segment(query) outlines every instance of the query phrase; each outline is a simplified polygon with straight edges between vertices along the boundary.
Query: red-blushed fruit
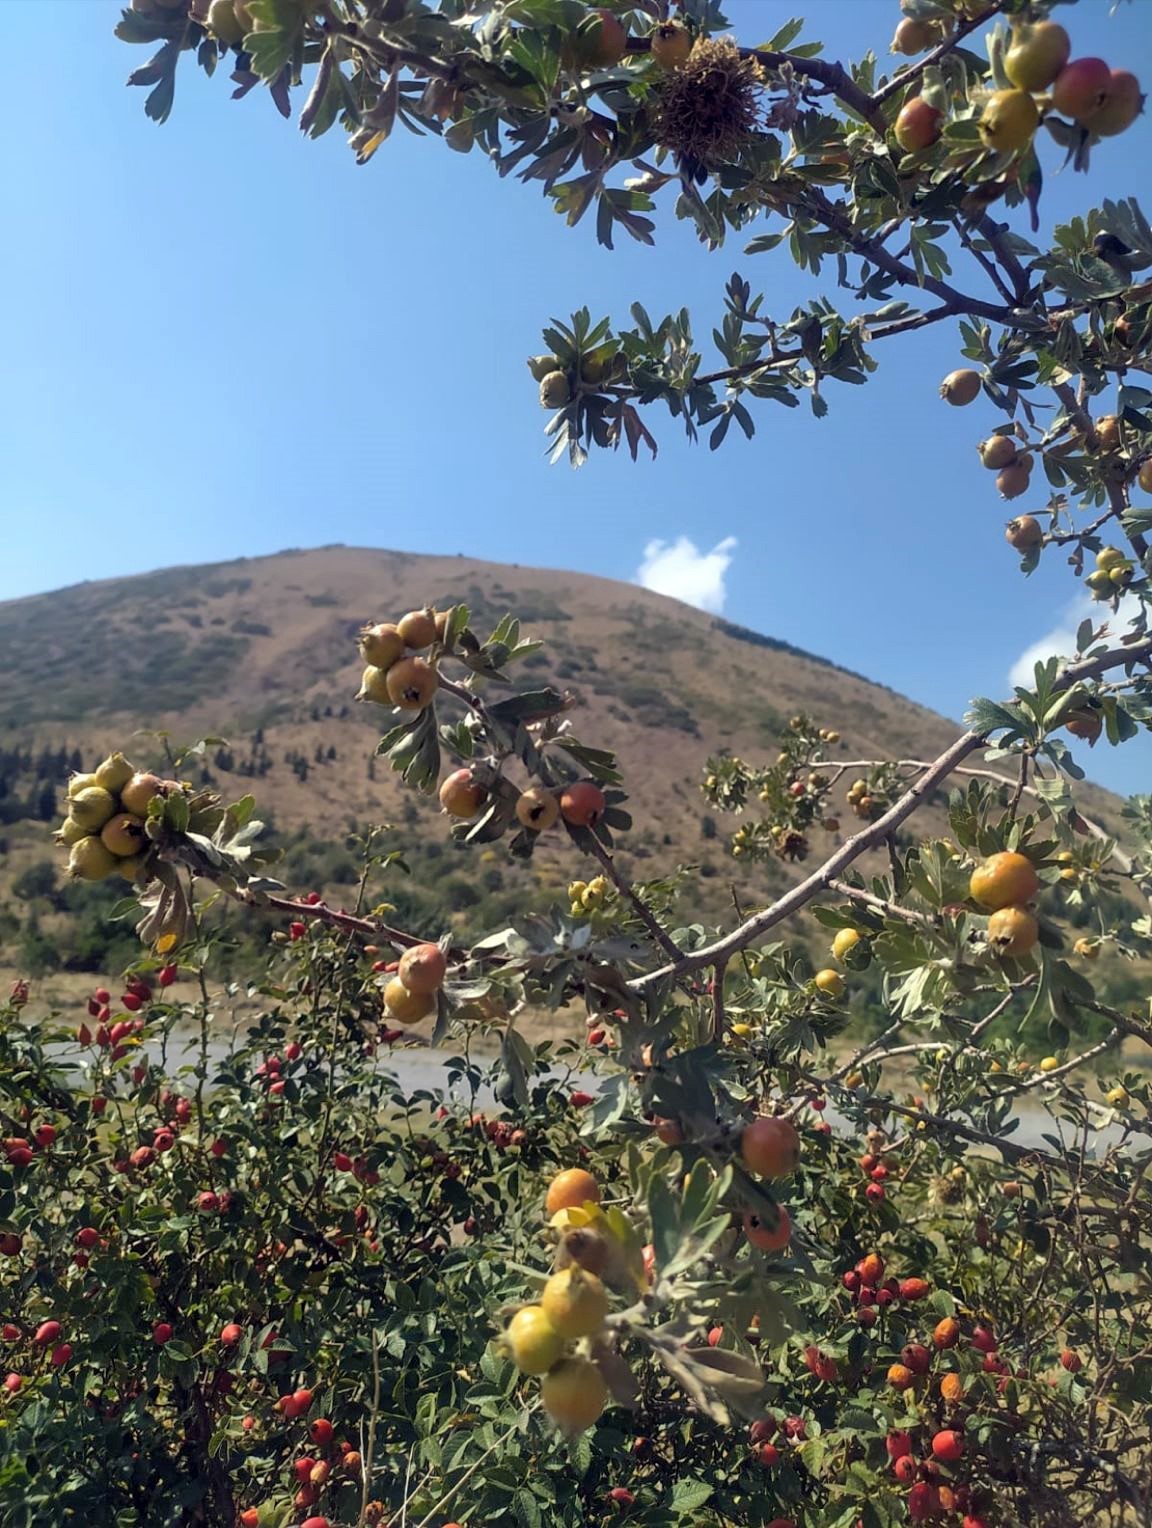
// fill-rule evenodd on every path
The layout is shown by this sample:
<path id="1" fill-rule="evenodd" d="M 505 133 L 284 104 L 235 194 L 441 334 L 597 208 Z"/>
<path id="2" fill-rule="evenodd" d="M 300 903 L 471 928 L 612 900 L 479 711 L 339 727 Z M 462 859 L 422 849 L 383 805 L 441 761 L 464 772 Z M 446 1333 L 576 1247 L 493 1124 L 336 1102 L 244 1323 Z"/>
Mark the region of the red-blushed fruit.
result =
<path id="1" fill-rule="evenodd" d="M 916 1478 L 919 1466 L 917 1460 L 910 1454 L 896 1458 L 893 1462 L 893 1472 L 897 1480 L 902 1484 L 909 1484 Z"/>
<path id="2" fill-rule="evenodd" d="M 635 1501 L 634 1493 L 626 1487 L 614 1487 L 608 1491 L 607 1496 L 609 1501 L 617 1506 L 632 1506 Z"/>
<path id="3" fill-rule="evenodd" d="M 946 1349 L 956 1346 L 960 1337 L 960 1325 L 954 1318 L 948 1317 L 941 1320 L 933 1330 L 933 1344 L 939 1349 Z"/>
<path id="4" fill-rule="evenodd" d="M 998 1344 L 993 1331 L 987 1325 L 979 1324 L 974 1327 L 970 1341 L 973 1348 L 984 1353 L 991 1353 L 997 1350 Z"/>
<path id="5" fill-rule="evenodd" d="M 887 1435 L 885 1447 L 890 1459 L 894 1461 L 911 1454 L 913 1445 L 910 1435 L 906 1431 L 900 1430 L 891 1432 Z"/>
<path id="6" fill-rule="evenodd" d="M 775 1466 L 779 1462 L 780 1456 L 779 1448 L 771 1442 L 765 1442 L 753 1447 L 752 1454 L 754 1461 L 763 1467 L 768 1468 Z"/>
<path id="7" fill-rule="evenodd" d="M 851 1270 L 845 1272 L 842 1276 L 842 1286 L 850 1293 L 856 1293 L 861 1288 L 861 1279 L 858 1272 Z"/>
<path id="8" fill-rule="evenodd" d="M 73 1355 L 73 1348 L 70 1343 L 64 1342 L 55 1347 L 50 1354 L 49 1362 L 54 1367 L 64 1367 L 69 1363 Z"/>
<path id="9" fill-rule="evenodd" d="M 36 1330 L 33 1340 L 37 1345 L 45 1346 L 56 1341 L 59 1337 L 62 1329 L 60 1322 L 53 1320 L 48 1320 L 40 1325 Z"/>
<path id="10" fill-rule="evenodd" d="M 801 1153 L 801 1141 L 794 1125 L 784 1117 L 758 1117 L 745 1127 L 740 1136 L 739 1152 L 744 1164 L 753 1172 L 769 1178 L 785 1176 L 793 1172 L 799 1164 Z"/>
<path id="11" fill-rule="evenodd" d="M 670 21 L 658 25 L 651 35 L 651 53 L 656 62 L 664 69 L 675 69 L 683 66 L 692 52 L 693 36 L 681 22 Z"/>
<path id="12" fill-rule="evenodd" d="M 456 771 L 446 777 L 439 790 L 439 799 L 441 806 L 449 815 L 463 819 L 473 818 L 488 799 L 488 792 L 474 781 L 471 770 L 465 768 Z"/>
<path id="13" fill-rule="evenodd" d="M 397 623 L 397 631 L 406 646 L 413 649 L 422 649 L 428 647 L 437 638 L 435 616 L 424 609 L 407 613 Z"/>
<path id="14" fill-rule="evenodd" d="M 759 1215 L 751 1211 L 745 1212 L 743 1219 L 743 1228 L 748 1241 L 760 1250 L 768 1252 L 780 1251 L 787 1246 L 791 1236 L 791 1226 L 790 1217 L 785 1206 L 777 1205 L 778 1218 L 775 1226 L 769 1227 Z"/>
<path id="15" fill-rule="evenodd" d="M 869 1253 L 858 1261 L 856 1265 L 856 1271 L 864 1285 L 874 1288 L 879 1286 L 884 1281 L 885 1265 L 883 1260 L 878 1253 Z"/>
<path id="16" fill-rule="evenodd" d="M 956 1430 L 948 1429 L 935 1434 L 932 1440 L 932 1449 L 934 1456 L 942 1462 L 951 1463 L 961 1458 L 966 1450 L 963 1434 Z"/>
<path id="17" fill-rule="evenodd" d="M 330 1528 L 329 1520 L 323 1516 L 312 1516 L 307 1519 L 301 1524 L 301 1528 Z"/>
<path id="18" fill-rule="evenodd" d="M 1086 57 L 1069 62 L 1053 82 L 1051 94 L 1052 105 L 1057 112 L 1082 123 L 1086 123 L 1105 102 L 1112 77 L 1112 71 L 1105 61 L 1096 57 Z"/>
<path id="19" fill-rule="evenodd" d="M 1092 133 L 1100 137 L 1114 136 L 1127 130 L 1143 111 L 1144 99 L 1138 79 L 1131 72 L 1123 70 L 1112 70 L 1103 101 L 1097 109 L 1083 124 Z"/>
<path id="20" fill-rule="evenodd" d="M 716 1326 L 709 1330 L 707 1337 L 707 1341 L 709 1346 L 714 1348 L 718 1346 L 723 1339 L 724 1330 L 723 1326 Z"/>
<path id="21" fill-rule="evenodd" d="M 1055 81 L 1068 62 L 1071 50 L 1070 38 L 1063 27 L 1053 21 L 1041 21 L 1033 25 L 1024 25 L 1014 28 L 1010 43 L 1004 55 L 1004 69 L 1009 79 L 1018 89 L 1034 93 L 1042 92 Z"/>
<path id="22" fill-rule="evenodd" d="M 225 1346 L 235 1346 L 242 1340 L 244 1333 L 242 1327 L 236 1323 L 228 1323 L 221 1330 L 219 1337 L 220 1343 Z"/>
<path id="23" fill-rule="evenodd" d="M 99 1244 L 100 1234 L 95 1227 L 85 1227 L 76 1233 L 74 1240 L 76 1245 L 86 1250 L 90 1250 Z"/>
<path id="24" fill-rule="evenodd" d="M 36 1143 L 43 1149 L 49 1149 L 55 1142 L 57 1133 L 54 1126 L 45 1123 L 36 1129 L 35 1134 Z"/>
<path id="25" fill-rule="evenodd" d="M 311 1456 L 303 1456 L 293 1461 L 293 1472 L 297 1480 L 302 1483 L 307 1482 L 316 1463 Z"/>
<path id="26" fill-rule="evenodd" d="M 932 1363 L 932 1355 L 928 1348 L 919 1343 L 912 1343 L 904 1346 L 901 1351 L 901 1361 L 915 1374 L 919 1375 L 927 1373 Z"/>
<path id="27" fill-rule="evenodd" d="M 603 816 L 606 804 L 603 791 L 592 781 L 579 781 L 565 788 L 560 797 L 560 813 L 569 825 L 591 829 L 597 825 Z"/>
<path id="28" fill-rule="evenodd" d="M 970 897 L 984 908 L 993 911 L 1030 901 L 1038 892 L 1040 883 L 1032 862 L 1024 855 L 1017 852 L 1006 851 L 993 854 L 974 870 L 970 878 L 969 891 Z"/>
<path id="29" fill-rule="evenodd" d="M 1013 89 L 995 92 L 987 101 L 979 121 L 979 130 L 982 141 L 997 152 L 1016 152 L 1026 147 L 1032 140 L 1040 121 L 1040 113 L 1030 93 L 1023 90 Z"/>
<path id="30" fill-rule="evenodd" d="M 159 1322 L 154 1325 L 152 1332 L 153 1341 L 156 1345 L 164 1346 L 171 1340 L 174 1334 L 174 1330 L 171 1324 L 167 1322 Z"/>
<path id="31" fill-rule="evenodd" d="M 1044 532 L 1038 520 L 1032 515 L 1022 515 L 1014 518 L 1006 523 L 1005 538 L 1017 551 L 1026 552 L 1031 550 L 1042 543 Z"/>
<path id="32" fill-rule="evenodd" d="M 243 1509 L 239 1515 L 238 1522 L 241 1528 L 260 1528 L 260 1515 L 258 1509 L 254 1508 Z"/>
<path id="33" fill-rule="evenodd" d="M 883 1201 L 886 1197 L 886 1191 L 882 1183 L 875 1182 L 870 1182 L 866 1187 L 864 1191 L 866 1199 L 873 1203 L 877 1203 Z"/>
<path id="34" fill-rule="evenodd" d="M 521 825 L 535 832 L 543 832 L 554 824 L 560 817 L 560 802 L 555 793 L 541 786 L 533 786 L 523 792 L 518 799 L 516 805 L 516 816 Z"/>
<path id="35" fill-rule="evenodd" d="M 120 802 L 123 810 L 141 818 L 146 817 L 149 803 L 154 798 L 165 793 L 165 783 L 154 774 L 144 773 L 136 773 L 120 792 Z M 106 1002 L 110 999 L 106 997 L 101 1000 Z"/>
<path id="36" fill-rule="evenodd" d="M 417 945 L 405 951 L 399 962 L 398 977 L 409 992 L 426 996 L 437 991 L 442 984 L 447 970 L 447 959 L 443 951 L 437 944 L 429 942 Z"/>
<path id="37" fill-rule="evenodd" d="M 768 1416 L 757 1419 L 750 1424 L 749 1431 L 749 1443 L 754 1446 L 772 1439 L 778 1431 L 778 1425 L 775 1418 Z"/>
<path id="38" fill-rule="evenodd" d="M 941 1509 L 938 1488 L 929 1481 L 918 1481 L 910 1490 L 907 1502 L 909 1516 L 912 1521 L 924 1521 L 939 1515 Z"/>
<path id="39" fill-rule="evenodd" d="M 23 1383 L 22 1377 L 18 1374 L 14 1372 L 9 1372 L 4 1381 L 4 1388 L 10 1393 L 16 1394 L 21 1388 Z"/>
<path id="40" fill-rule="evenodd" d="M 910 1388 L 914 1385 L 916 1377 L 912 1370 L 902 1363 L 894 1363 L 887 1369 L 887 1380 L 889 1385 L 896 1390 L 905 1390 Z"/>
<path id="41" fill-rule="evenodd" d="M 944 118 L 944 113 L 921 96 L 914 96 L 905 103 L 897 117 L 893 129 L 893 134 L 901 148 L 908 153 L 920 152 L 938 142 L 941 136 Z"/>
<path id="42" fill-rule="evenodd" d="M 611 11 L 601 7 L 596 14 L 599 24 L 582 42 L 582 51 L 585 62 L 592 68 L 605 69 L 615 67 L 623 57 L 627 44 L 627 35 L 621 22 Z"/>
<path id="43" fill-rule="evenodd" d="M 1019 957 L 1028 953 L 1035 947 L 1039 938 L 1039 926 L 1034 916 L 1022 907 L 1005 907 L 990 915 L 988 927 L 988 943 L 997 955 L 1004 957 Z"/>
<path id="44" fill-rule="evenodd" d="M 921 1278 L 912 1277 L 899 1280 L 898 1295 L 903 1300 L 913 1302 L 927 1297 L 931 1291 L 931 1283 Z"/>
<path id="45" fill-rule="evenodd" d="M 318 1418 L 311 1423 L 309 1430 L 309 1434 L 311 1438 L 318 1446 L 326 1448 L 331 1444 L 334 1432 L 333 1424 L 327 1418 Z"/>
<path id="46" fill-rule="evenodd" d="M 1060 1354 L 1060 1364 L 1067 1372 L 1076 1373 L 1082 1368 L 1082 1360 L 1079 1354 L 1073 1350 L 1065 1349 Z"/>

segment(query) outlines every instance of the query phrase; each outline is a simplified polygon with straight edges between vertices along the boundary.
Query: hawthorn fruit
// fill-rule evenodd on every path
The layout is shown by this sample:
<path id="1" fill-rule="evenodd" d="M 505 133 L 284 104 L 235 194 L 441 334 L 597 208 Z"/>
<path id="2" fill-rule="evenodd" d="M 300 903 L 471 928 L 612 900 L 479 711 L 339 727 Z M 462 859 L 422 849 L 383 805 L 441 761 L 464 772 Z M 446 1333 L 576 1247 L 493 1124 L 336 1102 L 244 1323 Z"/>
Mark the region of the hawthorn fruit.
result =
<path id="1" fill-rule="evenodd" d="M 1029 953 L 1037 944 L 1039 937 L 1039 926 L 1034 916 L 1022 907 L 1004 907 L 991 915 L 988 926 L 988 942 L 999 956 L 1018 957 Z"/>
<path id="2" fill-rule="evenodd" d="M 603 1410 L 608 1398 L 607 1387 L 596 1365 L 585 1357 L 573 1356 L 561 1360 L 543 1378 L 541 1384 L 541 1400 L 545 1411 L 565 1432 L 572 1433 L 582 1431 L 593 1425 Z"/>
<path id="3" fill-rule="evenodd" d="M 761 1176 L 771 1178 L 782 1177 L 794 1172 L 800 1161 L 801 1151 L 800 1138 L 792 1122 L 781 1117 L 759 1117 L 744 1128 L 740 1136 L 739 1151 L 742 1160 L 749 1170 Z"/>
<path id="4" fill-rule="evenodd" d="M 1032 862 L 1023 854 L 1013 851 L 1002 851 L 992 855 L 973 871 L 969 883 L 969 893 L 972 899 L 985 909 L 995 911 L 1014 904 L 1029 902 L 1039 891 L 1040 882 Z"/>

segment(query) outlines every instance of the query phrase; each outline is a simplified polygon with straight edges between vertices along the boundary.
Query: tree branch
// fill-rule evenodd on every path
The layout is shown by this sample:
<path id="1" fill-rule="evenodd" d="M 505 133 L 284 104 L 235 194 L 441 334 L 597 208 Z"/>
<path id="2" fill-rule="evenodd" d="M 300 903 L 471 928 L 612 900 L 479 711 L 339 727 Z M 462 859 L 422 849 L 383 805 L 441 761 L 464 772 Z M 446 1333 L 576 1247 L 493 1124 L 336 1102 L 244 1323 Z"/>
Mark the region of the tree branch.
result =
<path id="1" fill-rule="evenodd" d="M 860 856 L 886 839 L 961 762 L 986 743 L 988 735 L 970 731 L 959 736 L 881 817 L 847 841 L 817 870 L 768 907 L 725 936 L 653 972 L 632 981 L 631 987 L 639 992 L 660 981 L 727 960 L 824 891 Z M 1152 634 L 1136 643 L 1066 665 L 1054 683 L 1054 693 L 1064 691 L 1081 681 L 1120 665 L 1147 660 L 1152 652 Z"/>
<path id="2" fill-rule="evenodd" d="M 956 49 L 965 38 L 994 17 L 1003 7 L 998 0 L 986 10 L 969 20 L 961 22 L 947 38 L 913 65 L 894 76 L 888 83 L 871 94 L 870 102 L 873 107 L 879 106 L 912 83 L 928 68 L 936 64 L 949 53 Z"/>

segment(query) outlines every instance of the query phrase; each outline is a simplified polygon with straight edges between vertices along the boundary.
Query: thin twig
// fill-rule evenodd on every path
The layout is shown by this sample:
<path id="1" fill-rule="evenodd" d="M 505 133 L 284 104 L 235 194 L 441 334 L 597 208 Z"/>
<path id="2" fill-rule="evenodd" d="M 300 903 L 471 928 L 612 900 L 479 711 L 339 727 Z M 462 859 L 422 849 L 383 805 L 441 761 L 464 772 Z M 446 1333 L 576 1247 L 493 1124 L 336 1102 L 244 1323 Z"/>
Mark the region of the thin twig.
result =
<path id="1" fill-rule="evenodd" d="M 620 895 L 627 901 L 664 954 L 673 960 L 679 958 L 681 951 L 660 924 L 654 913 L 619 869 L 613 857 L 601 842 L 592 835 L 592 853 Z"/>

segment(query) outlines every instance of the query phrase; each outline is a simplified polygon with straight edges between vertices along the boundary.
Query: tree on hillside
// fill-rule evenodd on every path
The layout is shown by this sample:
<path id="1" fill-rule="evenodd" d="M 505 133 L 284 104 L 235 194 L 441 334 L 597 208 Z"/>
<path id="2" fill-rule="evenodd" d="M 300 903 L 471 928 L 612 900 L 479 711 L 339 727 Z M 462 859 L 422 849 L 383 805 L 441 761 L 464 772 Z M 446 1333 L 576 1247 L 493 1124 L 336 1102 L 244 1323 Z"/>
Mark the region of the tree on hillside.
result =
<path id="1" fill-rule="evenodd" d="M 1152 232 L 1134 200 L 1107 205 L 1034 247 L 1046 160 L 1087 170 L 1142 106 L 1134 76 L 1073 50 L 1046 3 L 906 0 L 893 43 L 900 67 L 829 62 L 794 22 L 763 47 L 738 47 L 713 0 L 588 7 L 579 1 L 135 0 L 118 33 L 160 49 L 133 77 L 162 121 L 183 55 L 271 98 L 315 137 L 340 122 L 366 162 L 398 122 L 540 185 L 567 221 L 651 243 L 662 199 L 714 246 L 747 228 L 750 256 L 778 249 L 849 296 L 778 316 L 740 275 L 728 282 L 714 368 L 694 348 L 687 314 L 552 323 L 531 366 L 557 453 L 578 464 L 595 445 L 653 449 L 656 405 L 719 447 L 733 420 L 750 436 L 753 400 L 825 410 L 831 382 L 866 382 L 875 346 L 932 323 L 955 322 L 965 363 L 943 381 L 941 407 L 990 402 L 1004 417 L 979 448 L 1005 499 L 1027 501 L 1006 532 L 1025 570 L 1062 555 L 1097 603 L 1070 652 L 1004 701 L 975 700 L 964 732 L 935 759 L 847 758 L 833 718 L 792 717 L 773 759 L 702 759 L 708 811 L 733 815 L 733 919 L 721 929 L 694 922 L 692 870 L 629 875 L 626 777 L 613 755 L 582 738 L 571 695 L 512 681 L 537 648 L 511 612 L 486 634 L 464 606 L 378 613 L 362 634 L 362 701 L 392 712 L 377 751 L 414 790 L 437 794 L 457 842 L 544 878 L 558 852 L 579 870 L 551 907 L 489 930 L 402 927 L 384 897 L 403 869 L 402 848 L 366 829 L 359 894 L 349 909 L 277 884 L 251 796 L 231 804 L 182 783 L 177 752 L 153 775 L 115 755 L 72 781 L 60 839 L 77 880 L 125 879 L 139 904 L 142 953 L 119 994 L 95 989 L 84 1021 L 38 1035 L 18 1022 L 28 991 L 18 984 L 1 1031 L 7 1163 L 0 1242 L 11 1354 L 0 1498 L 13 1523 L 59 1522 L 62 1510 L 103 1521 L 264 1525 L 609 1524 L 863 1528 L 932 1520 L 971 1527 L 1152 1522 L 1152 1213 L 1147 1001 L 1110 1001 L 1098 973 L 1122 960 L 1146 973 L 1152 935 L 1152 797 L 1130 803 L 1123 849 L 1081 810 L 1069 740 L 1122 744 L 1149 723 L 1148 529 L 1132 491 L 1152 492 L 1152 394 L 1133 381 L 1152 360 Z M 281 917 L 251 1020 L 219 1057 L 210 1045 L 218 900 Z M 403 1088 L 376 1059 L 423 1022 L 462 1097 Z M 587 1046 L 530 1045 L 517 1018 L 577 1002 L 588 1010 Z M 200 1041 L 183 1083 L 143 1047 L 192 1019 Z M 766 906 L 736 867 L 771 858 L 806 868 Z M 828 929 L 832 953 L 816 972 L 785 936 L 797 915 Z M 851 1028 L 863 971 L 879 979 L 885 1017 L 876 1034 Z M 914 837 L 919 807 L 947 790 L 949 837 Z M 480 1035 L 500 1044 L 489 1073 L 471 1052 Z M 454 892 L 461 911 L 475 893 L 479 864 Z"/>

